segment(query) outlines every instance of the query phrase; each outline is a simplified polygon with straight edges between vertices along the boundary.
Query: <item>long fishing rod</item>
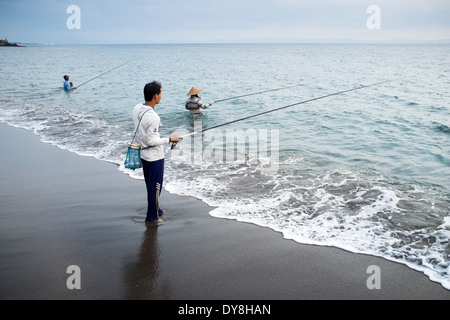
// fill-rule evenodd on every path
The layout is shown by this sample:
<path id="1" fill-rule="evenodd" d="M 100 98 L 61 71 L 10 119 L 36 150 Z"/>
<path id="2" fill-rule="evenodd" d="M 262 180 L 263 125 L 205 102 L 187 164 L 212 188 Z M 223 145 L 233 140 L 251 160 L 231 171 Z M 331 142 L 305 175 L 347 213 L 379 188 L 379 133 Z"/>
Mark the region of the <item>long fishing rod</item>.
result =
<path id="1" fill-rule="evenodd" d="M 119 68 L 133 61 L 132 59 L 131 61 L 129 61 L 121 65 L 110 70 L 106 72 L 101 74 L 102 75 L 97 76 L 94 78 L 85 82 L 80 85 L 77 86 L 77 88 L 78 88 L 98 78 Z"/>
<path id="2" fill-rule="evenodd" d="M 370 85 L 366 85 L 331 94 L 311 99 L 297 103 L 282 107 L 267 111 L 256 114 L 239 119 L 219 125 L 214 126 L 201 131 L 197 131 L 180 138 L 184 138 L 215 129 L 246 120 L 263 115 L 274 112 L 289 108 L 303 104 L 339 95 L 350 92 L 383 84 L 390 81 L 385 81 L 383 82 L 375 83 Z M 172 144 L 172 150 L 176 145 L 177 144 Z"/>
<path id="3" fill-rule="evenodd" d="M 250 96 L 263 94 L 265 93 L 278 91 L 303 86 L 303 84 L 299 85 L 298 85 L 287 87 L 286 87 L 275 89 L 268 90 L 260 92 L 247 94 L 239 96 L 223 99 L 211 102 L 211 104 L 213 104 L 226 101 L 233 100 L 241 98 Z"/>

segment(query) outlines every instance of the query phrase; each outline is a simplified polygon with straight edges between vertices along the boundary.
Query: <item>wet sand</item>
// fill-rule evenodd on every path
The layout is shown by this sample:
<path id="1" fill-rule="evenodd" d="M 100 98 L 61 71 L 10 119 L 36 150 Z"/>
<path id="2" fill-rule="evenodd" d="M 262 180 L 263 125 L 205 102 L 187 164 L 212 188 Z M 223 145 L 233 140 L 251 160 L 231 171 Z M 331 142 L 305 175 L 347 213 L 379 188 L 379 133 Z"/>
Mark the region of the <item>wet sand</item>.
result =
<path id="1" fill-rule="evenodd" d="M 31 132 L 0 123 L 0 252 L 0 300 L 138 300 L 142 299 L 163 300 L 294 300 L 319 299 L 450 299 L 450 292 L 421 273 L 399 264 L 375 257 L 350 253 L 340 249 L 303 245 L 284 239 L 281 234 L 254 225 L 213 218 L 209 215 L 211 208 L 196 199 L 163 193 L 161 201 L 166 213 L 166 222 L 158 227 L 145 225 L 146 197 L 144 182 L 130 178 L 117 170 L 116 165 L 77 155 L 42 142 Z M 381 290 L 367 289 L 368 266 L 377 265 L 381 271 Z M 66 281 L 72 275 L 67 273 L 67 267 L 77 264 L 81 271 L 81 290 L 69 290 Z"/>

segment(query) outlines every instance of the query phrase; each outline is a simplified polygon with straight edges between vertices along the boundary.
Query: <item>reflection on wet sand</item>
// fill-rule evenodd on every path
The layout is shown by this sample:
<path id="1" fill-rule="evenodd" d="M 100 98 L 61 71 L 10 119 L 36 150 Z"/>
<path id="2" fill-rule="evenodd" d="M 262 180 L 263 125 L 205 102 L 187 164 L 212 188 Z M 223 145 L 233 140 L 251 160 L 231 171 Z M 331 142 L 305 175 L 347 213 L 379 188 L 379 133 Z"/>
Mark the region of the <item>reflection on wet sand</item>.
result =
<path id="1" fill-rule="evenodd" d="M 162 282 L 160 275 L 161 268 L 160 265 L 160 250 L 158 244 L 158 226 L 147 226 L 147 228 L 143 235 L 143 239 L 136 258 L 135 260 L 127 264 L 124 269 L 124 275 L 125 299 L 132 300 L 160 300 L 170 298 L 170 286 L 166 283 Z"/>

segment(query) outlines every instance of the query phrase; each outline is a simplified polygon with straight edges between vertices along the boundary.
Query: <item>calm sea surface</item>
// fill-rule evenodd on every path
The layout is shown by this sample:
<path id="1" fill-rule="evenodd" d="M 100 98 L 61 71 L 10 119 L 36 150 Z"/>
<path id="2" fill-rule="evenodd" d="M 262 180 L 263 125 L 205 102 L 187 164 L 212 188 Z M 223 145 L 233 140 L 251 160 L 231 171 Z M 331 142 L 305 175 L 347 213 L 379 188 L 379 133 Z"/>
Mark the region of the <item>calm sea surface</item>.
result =
<path id="1" fill-rule="evenodd" d="M 163 100 L 157 108 L 163 123 L 161 134 L 167 136 L 174 132 L 187 134 L 255 114 L 357 87 L 387 80 L 391 82 L 274 112 L 187 138 L 173 151 L 167 148 L 165 187 L 171 193 L 196 197 L 217 208 L 210 213 L 215 217 L 244 221 L 271 228 L 300 243 L 339 247 L 354 252 L 374 255 L 405 264 L 424 273 L 450 290 L 450 45 L 285 45 L 259 44 L 219 45 L 74 46 L 40 46 L 24 48 L 0 48 L 0 121 L 34 131 L 43 141 L 79 154 L 118 164 L 121 171 L 138 179 L 143 178 L 140 171 L 130 172 L 122 168 L 127 145 L 133 135 L 132 110 L 136 104 L 144 102 L 142 91 L 147 82 L 158 80 L 163 84 Z M 191 86 L 203 89 L 202 97 L 205 103 L 226 98 L 283 87 L 297 87 L 218 103 L 205 111 L 202 117 L 192 118 L 183 106 Z M 63 75 L 68 74 L 76 86 L 126 62 L 130 63 L 69 93 L 62 91 Z"/>

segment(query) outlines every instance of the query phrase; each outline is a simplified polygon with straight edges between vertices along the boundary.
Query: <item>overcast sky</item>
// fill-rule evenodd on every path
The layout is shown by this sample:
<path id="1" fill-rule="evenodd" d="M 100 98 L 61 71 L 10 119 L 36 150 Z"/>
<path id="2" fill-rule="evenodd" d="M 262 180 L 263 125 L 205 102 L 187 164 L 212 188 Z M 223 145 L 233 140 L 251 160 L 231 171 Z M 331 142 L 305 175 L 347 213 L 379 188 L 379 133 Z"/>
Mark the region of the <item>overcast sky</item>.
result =
<path id="1" fill-rule="evenodd" d="M 180 43 L 203 42 L 302 42 L 315 41 L 330 42 L 354 40 L 372 41 L 377 40 L 406 40 L 410 41 L 450 39 L 450 0 L 254 0 L 71 0 L 0 0 L 0 38 L 8 37 L 11 42 L 27 42 L 69 44 L 90 43 Z M 80 29 L 69 30 L 67 20 L 73 15 L 66 12 L 69 5 L 77 5 L 80 9 Z M 374 12 L 368 14 L 367 10 L 372 4 L 380 8 L 379 29 L 369 30 L 367 22 Z"/>

